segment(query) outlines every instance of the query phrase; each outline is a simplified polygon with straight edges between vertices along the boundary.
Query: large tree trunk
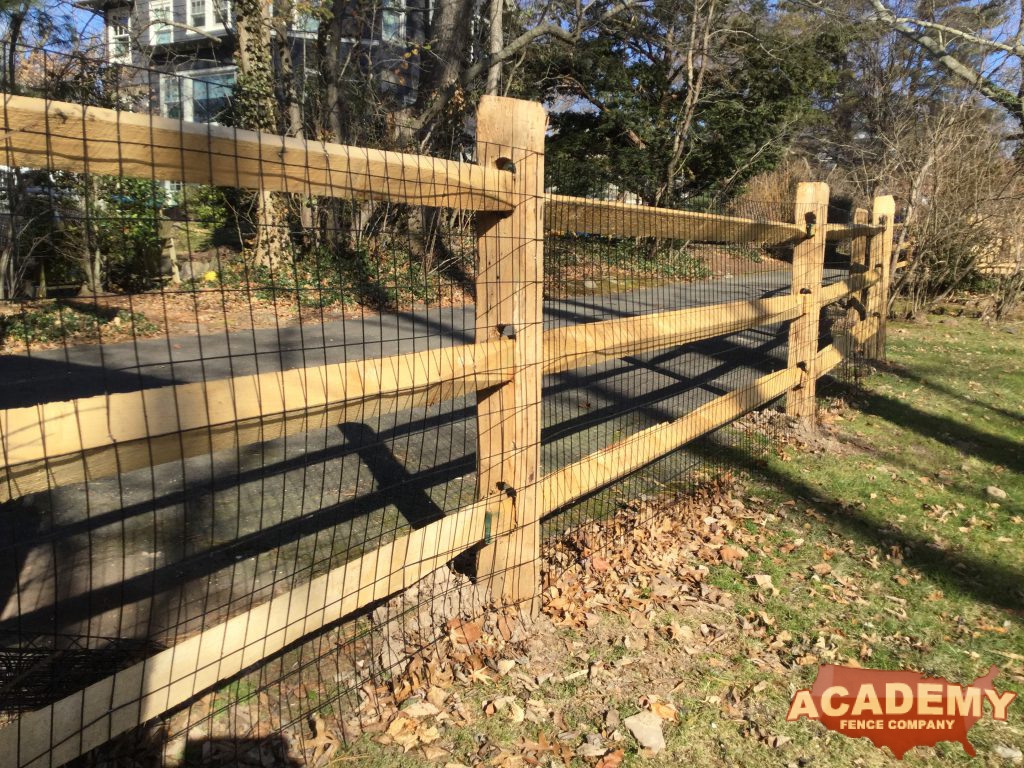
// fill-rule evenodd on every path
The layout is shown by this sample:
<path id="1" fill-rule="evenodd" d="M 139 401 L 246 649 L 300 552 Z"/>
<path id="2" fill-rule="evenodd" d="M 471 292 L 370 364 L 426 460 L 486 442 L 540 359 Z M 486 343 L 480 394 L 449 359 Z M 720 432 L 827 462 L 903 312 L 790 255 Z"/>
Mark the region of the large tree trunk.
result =
<path id="1" fill-rule="evenodd" d="M 283 105 L 284 130 L 287 135 L 301 138 L 305 136 L 305 128 L 303 120 L 303 94 L 300 90 L 302 83 L 297 81 L 293 57 L 293 46 L 289 34 L 289 24 L 295 14 L 296 8 L 295 0 L 278 0 L 273 22 L 275 33 L 274 41 L 279 65 L 279 103 Z M 293 214 L 299 221 L 303 244 L 307 246 L 312 242 L 313 214 L 310 199 L 295 195 L 289 198 L 292 204 Z"/>
<path id="2" fill-rule="evenodd" d="M 274 73 L 270 35 L 271 22 L 267 15 L 269 8 L 262 0 L 237 0 L 237 18 L 238 38 L 236 56 L 238 75 L 234 97 L 235 122 L 240 128 L 276 133 L 281 129 L 275 97 Z M 255 262 L 273 268 L 278 267 L 287 256 L 287 206 L 280 196 L 261 190 L 253 196 L 251 203 L 251 223 L 255 230 L 247 246 Z"/>
<path id="3" fill-rule="evenodd" d="M 489 37 L 488 51 L 493 60 L 488 70 L 486 93 L 492 95 L 498 95 L 501 83 L 502 67 L 501 61 L 496 58 L 504 46 L 503 31 L 503 6 L 504 0 L 490 0 Z"/>
<path id="4" fill-rule="evenodd" d="M 415 112 L 420 113 L 430 105 L 436 93 L 457 81 L 468 59 L 470 27 L 473 16 L 474 0 L 437 0 L 430 26 L 431 52 L 423 58 Z M 426 137 L 420 136 L 421 142 Z"/>

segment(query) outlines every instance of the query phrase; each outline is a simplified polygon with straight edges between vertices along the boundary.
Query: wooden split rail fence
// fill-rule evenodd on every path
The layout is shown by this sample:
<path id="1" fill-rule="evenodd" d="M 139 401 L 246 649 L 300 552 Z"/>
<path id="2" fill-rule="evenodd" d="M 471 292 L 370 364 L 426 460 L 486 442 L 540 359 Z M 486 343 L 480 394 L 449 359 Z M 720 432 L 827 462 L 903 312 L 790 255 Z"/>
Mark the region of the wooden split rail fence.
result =
<path id="1" fill-rule="evenodd" d="M 477 404 L 478 501 L 75 693 L 0 729 L 0 751 L 21 766 L 57 766 L 177 706 L 347 614 L 403 590 L 465 550 L 482 543 L 477 573 L 498 600 L 531 603 L 537 596 L 541 518 L 783 395 L 789 415 L 814 418 L 816 381 L 858 346 L 874 359 L 883 356 L 894 208 L 892 197 L 877 197 L 871 212 L 858 210 L 853 224 L 827 223 L 828 187 L 819 183 L 799 185 L 792 222 L 764 221 L 543 194 L 545 117 L 541 105 L 485 96 L 478 111 L 478 164 L 307 141 L 25 97 L 4 96 L 0 127 L 5 165 L 343 198 L 370 199 L 476 211 L 479 230 L 475 343 L 408 354 L 101 396 L 0 411 L 0 500 L 306 431 L 473 394 Z M 543 247 L 545 230 L 602 235 L 793 246 L 792 289 L 790 295 L 655 313 L 543 331 Z M 641 431 L 546 476 L 540 471 L 541 376 L 782 322 L 789 322 L 788 364 L 677 419 Z M 819 350 L 821 307 L 851 297 L 864 318 Z M 849 279 L 822 286 L 826 243 L 850 239 L 853 265 Z"/>

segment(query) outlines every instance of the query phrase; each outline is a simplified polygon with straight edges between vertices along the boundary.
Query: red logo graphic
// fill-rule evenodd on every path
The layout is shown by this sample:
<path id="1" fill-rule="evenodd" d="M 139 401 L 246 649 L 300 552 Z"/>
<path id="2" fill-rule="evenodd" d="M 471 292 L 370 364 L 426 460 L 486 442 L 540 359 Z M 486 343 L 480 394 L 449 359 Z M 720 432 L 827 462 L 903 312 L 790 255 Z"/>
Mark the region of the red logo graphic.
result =
<path id="1" fill-rule="evenodd" d="M 794 721 L 802 717 L 819 721 L 829 729 L 854 738 L 865 737 L 878 747 L 888 746 L 899 760 L 914 746 L 933 746 L 941 741 L 959 742 L 970 756 L 977 754 L 967 738 L 968 731 L 983 717 L 984 703 L 988 703 L 993 719 L 1003 721 L 1007 720 L 1007 709 L 1017 694 L 1013 692 L 997 692 L 992 684 L 1000 669 L 993 665 L 987 674 L 964 687 L 940 678 L 926 678 L 915 672 L 893 672 L 823 664 L 811 689 L 796 691 L 786 721 Z"/>

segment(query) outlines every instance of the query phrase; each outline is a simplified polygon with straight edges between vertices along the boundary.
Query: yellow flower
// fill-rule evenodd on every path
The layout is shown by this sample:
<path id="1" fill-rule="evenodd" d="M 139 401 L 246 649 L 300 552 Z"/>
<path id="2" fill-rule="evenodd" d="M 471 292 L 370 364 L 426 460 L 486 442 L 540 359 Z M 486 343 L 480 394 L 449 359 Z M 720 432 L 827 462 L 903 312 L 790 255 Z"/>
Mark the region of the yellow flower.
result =
<path id="1" fill-rule="evenodd" d="M 203 280 L 208 283 L 212 283 L 217 282 L 218 276 L 216 271 L 211 270 L 206 272 L 203 276 Z"/>

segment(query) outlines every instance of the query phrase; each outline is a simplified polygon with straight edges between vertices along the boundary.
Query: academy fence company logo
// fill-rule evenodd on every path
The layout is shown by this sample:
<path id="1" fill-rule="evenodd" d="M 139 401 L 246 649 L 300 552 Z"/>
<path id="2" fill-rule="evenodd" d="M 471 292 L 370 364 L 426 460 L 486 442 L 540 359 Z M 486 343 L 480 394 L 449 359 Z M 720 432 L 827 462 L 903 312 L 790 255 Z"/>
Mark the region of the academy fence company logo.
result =
<path id="1" fill-rule="evenodd" d="M 914 672 L 893 672 L 823 664 L 811 689 L 796 691 L 786 721 L 795 721 L 802 717 L 819 721 L 829 729 L 851 737 L 866 737 L 878 747 L 888 746 L 899 760 L 914 746 L 933 746 L 941 741 L 959 742 L 970 756 L 977 754 L 967 737 L 968 731 L 983 717 L 986 701 L 994 720 L 1006 721 L 1008 707 L 1017 695 L 1013 692 L 997 692 L 992 684 L 1000 669 L 994 665 L 986 675 L 963 687 L 941 678 L 926 678 Z"/>

